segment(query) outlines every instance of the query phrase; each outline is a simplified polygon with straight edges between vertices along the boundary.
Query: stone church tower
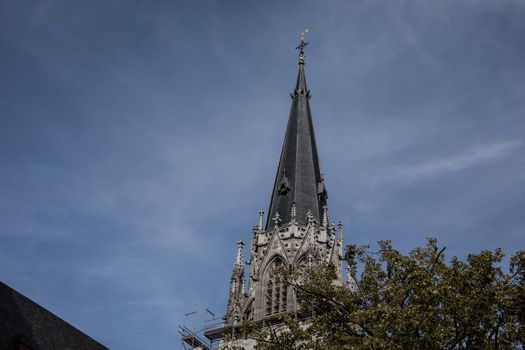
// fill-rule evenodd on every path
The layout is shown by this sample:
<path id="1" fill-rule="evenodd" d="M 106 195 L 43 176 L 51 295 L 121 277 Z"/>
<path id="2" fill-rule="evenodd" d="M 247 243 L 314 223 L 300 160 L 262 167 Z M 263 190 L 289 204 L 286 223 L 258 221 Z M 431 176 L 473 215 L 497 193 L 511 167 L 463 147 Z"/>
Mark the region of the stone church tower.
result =
<path id="1" fill-rule="evenodd" d="M 285 313 L 294 314 L 298 309 L 295 291 L 283 283 L 275 272 L 277 268 L 284 266 L 299 271 L 303 271 L 323 261 L 333 263 L 338 270 L 339 279 L 335 282 L 341 285 L 342 224 L 336 226 L 329 221 L 327 202 L 328 196 L 320 166 L 310 108 L 310 91 L 306 85 L 304 48 L 307 44 L 302 38 L 300 46 L 298 77 L 291 98 L 291 108 L 266 220 L 263 211 L 259 211 L 259 223 L 253 228 L 248 261 L 243 262 L 243 242 L 239 240 L 231 281 L 229 297 L 224 326 L 219 329 L 209 331 L 204 334 L 211 340 L 221 339 L 223 334 L 232 334 L 245 319 L 263 327 L 279 315 Z M 245 264 L 250 268 L 245 286 Z"/>

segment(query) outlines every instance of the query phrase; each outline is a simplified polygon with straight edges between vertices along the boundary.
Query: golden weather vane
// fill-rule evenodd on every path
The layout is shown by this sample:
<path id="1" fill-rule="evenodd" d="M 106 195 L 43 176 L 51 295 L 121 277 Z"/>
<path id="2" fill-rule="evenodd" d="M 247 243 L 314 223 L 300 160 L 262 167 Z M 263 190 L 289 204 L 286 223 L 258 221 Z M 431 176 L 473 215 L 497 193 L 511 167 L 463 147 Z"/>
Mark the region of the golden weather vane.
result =
<path id="1" fill-rule="evenodd" d="M 306 27 L 304 31 L 300 33 L 301 41 L 305 40 L 304 39 L 305 34 L 309 32 L 309 29 L 307 28 Z"/>
<path id="2" fill-rule="evenodd" d="M 298 46 L 295 48 L 299 50 L 299 55 L 300 63 L 303 63 L 304 65 L 304 49 L 309 43 L 304 41 L 305 34 L 309 32 L 309 29 L 305 27 L 304 31 L 300 32 L 300 41 L 301 39 L 299 46 Z"/>

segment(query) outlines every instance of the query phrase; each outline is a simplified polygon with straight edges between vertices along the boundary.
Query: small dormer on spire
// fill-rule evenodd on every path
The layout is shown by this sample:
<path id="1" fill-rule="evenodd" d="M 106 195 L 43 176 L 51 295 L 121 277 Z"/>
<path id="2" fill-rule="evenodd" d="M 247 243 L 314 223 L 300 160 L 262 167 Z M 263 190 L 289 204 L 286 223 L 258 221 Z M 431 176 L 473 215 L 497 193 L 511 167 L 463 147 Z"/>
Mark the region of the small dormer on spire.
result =
<path id="1" fill-rule="evenodd" d="M 326 187 L 324 181 L 324 175 L 322 172 L 321 175 L 320 181 L 317 185 L 317 191 L 319 202 L 325 205 L 326 207 L 328 196 L 326 189 Z"/>

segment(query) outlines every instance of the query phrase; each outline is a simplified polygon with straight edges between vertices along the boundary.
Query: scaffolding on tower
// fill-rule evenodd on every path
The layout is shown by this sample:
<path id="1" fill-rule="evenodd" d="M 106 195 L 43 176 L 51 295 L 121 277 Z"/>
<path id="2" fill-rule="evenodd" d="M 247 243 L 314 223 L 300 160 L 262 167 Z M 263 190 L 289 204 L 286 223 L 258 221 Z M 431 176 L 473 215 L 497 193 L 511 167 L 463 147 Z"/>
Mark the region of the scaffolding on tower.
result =
<path id="1" fill-rule="evenodd" d="M 223 323 L 222 319 L 216 317 L 214 313 L 207 308 L 205 310 L 206 317 L 204 320 L 204 326 L 202 326 L 202 321 L 199 328 L 194 321 L 191 326 L 187 324 L 190 318 L 198 318 L 202 313 L 195 311 L 190 312 L 185 314 L 183 324 L 178 326 L 178 331 L 181 336 L 181 349 L 186 350 L 211 350 L 218 349 L 219 345 L 219 339 L 210 339 L 203 334 L 208 330 L 216 328 Z"/>

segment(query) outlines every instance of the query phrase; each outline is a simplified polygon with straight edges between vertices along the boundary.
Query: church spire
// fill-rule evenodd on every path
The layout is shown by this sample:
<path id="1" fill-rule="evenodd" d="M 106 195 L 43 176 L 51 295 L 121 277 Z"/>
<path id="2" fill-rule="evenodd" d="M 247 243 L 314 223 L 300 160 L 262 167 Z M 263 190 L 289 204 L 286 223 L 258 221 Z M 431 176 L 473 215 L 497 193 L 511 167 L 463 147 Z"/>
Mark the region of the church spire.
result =
<path id="1" fill-rule="evenodd" d="M 343 286 L 342 269 L 342 224 L 337 227 L 329 221 L 329 211 L 327 205 L 327 194 L 320 166 L 310 108 L 310 95 L 305 76 L 305 48 L 308 43 L 304 41 L 304 31 L 298 48 L 298 73 L 293 92 L 289 116 L 268 210 L 266 213 L 260 210 L 258 225 L 254 226 L 251 239 L 250 256 L 246 263 L 249 267 L 247 291 L 244 287 L 243 243 L 239 241 L 232 275 L 225 324 L 219 328 L 207 330 L 204 334 L 212 341 L 220 339 L 226 347 L 235 345 L 244 349 L 251 349 L 256 343 L 254 339 L 243 339 L 245 335 L 241 327 L 243 319 L 249 321 L 258 329 L 263 329 L 272 322 L 278 320 L 278 316 L 300 312 L 296 295 L 292 287 L 283 282 L 277 272 L 283 268 L 299 272 L 300 275 L 307 272 L 303 267 L 314 266 L 322 262 L 328 262 L 334 266 L 337 278 L 333 281 L 336 286 Z"/>
<path id="2" fill-rule="evenodd" d="M 272 219 L 277 213 L 281 224 L 285 224 L 291 221 L 292 206 L 295 202 L 295 210 L 297 223 L 306 224 L 306 214 L 310 211 L 313 218 L 317 223 L 321 223 L 323 212 L 327 197 L 323 177 L 320 170 L 320 166 L 314 133 L 309 103 L 310 97 L 310 92 L 307 87 L 304 68 L 305 64 L 304 48 L 308 43 L 303 40 L 306 31 L 302 33 L 300 44 L 297 48 L 299 52 L 299 69 L 296 83 L 292 98 L 292 103 L 288 122 L 270 203 L 266 225 L 266 229 L 271 228 L 273 224 Z"/>

